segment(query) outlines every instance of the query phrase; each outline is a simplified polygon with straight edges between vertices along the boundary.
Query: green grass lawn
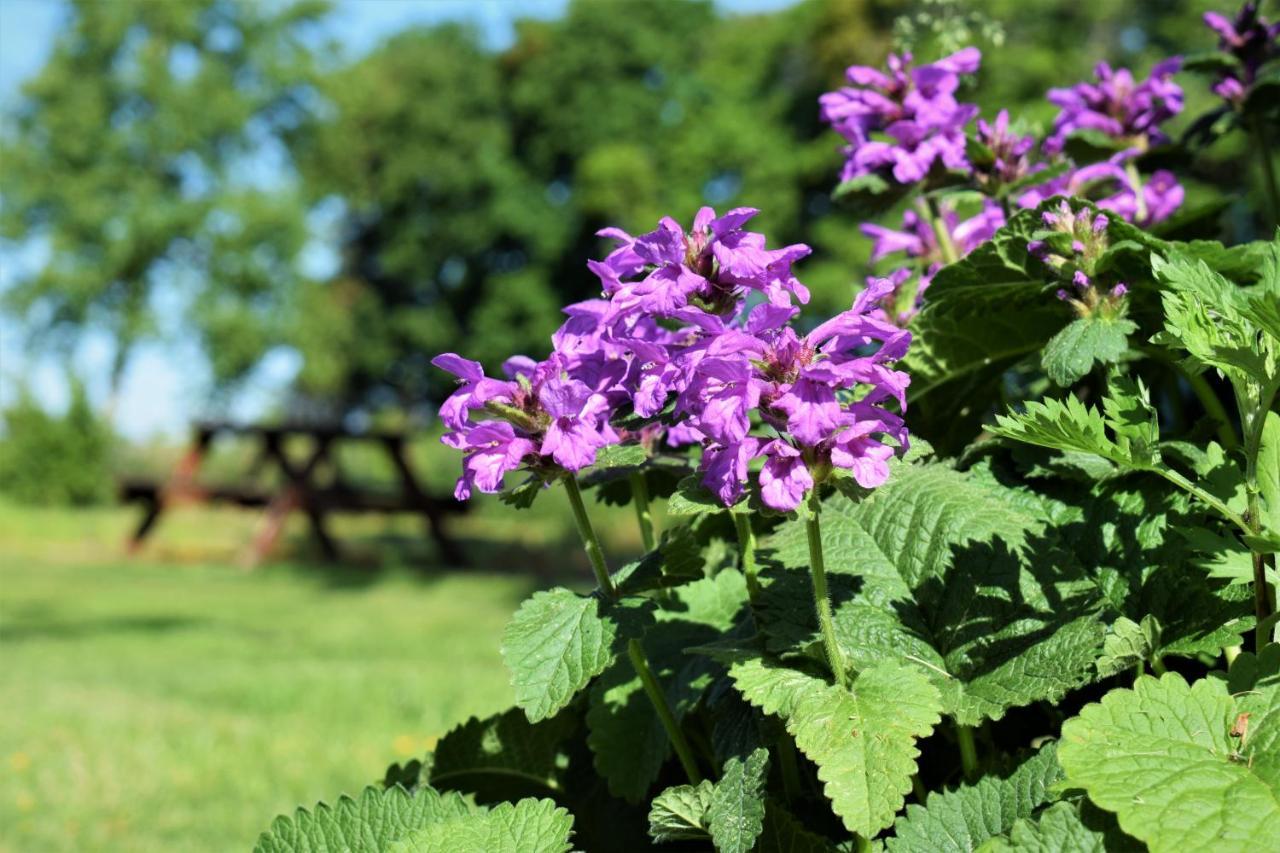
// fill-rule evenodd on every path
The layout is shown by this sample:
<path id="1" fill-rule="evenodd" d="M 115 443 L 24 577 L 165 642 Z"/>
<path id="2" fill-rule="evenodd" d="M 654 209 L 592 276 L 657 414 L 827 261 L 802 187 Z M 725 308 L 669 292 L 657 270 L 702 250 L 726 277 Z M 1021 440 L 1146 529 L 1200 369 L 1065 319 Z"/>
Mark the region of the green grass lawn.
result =
<path id="1" fill-rule="evenodd" d="M 0 847 L 9 851 L 101 850 L 245 850 L 276 814 L 378 781 L 387 764 L 424 753 L 441 734 L 470 715 L 489 714 L 512 703 L 498 651 L 500 631 L 521 598 L 550 577 L 582 569 L 581 552 L 561 527 L 484 509 L 458 526 L 466 547 L 485 565 L 506 569 L 423 570 L 382 555 L 417 547 L 420 529 L 413 519 L 350 523 L 337 532 L 355 539 L 355 563 L 341 568 L 320 567 L 295 553 L 250 573 L 236 569 L 234 556 L 253 530 L 254 517 L 243 513 L 188 509 L 166 520 L 143 559 L 125 559 L 121 544 L 135 513 L 118 509 L 76 512 L 0 506 Z"/>

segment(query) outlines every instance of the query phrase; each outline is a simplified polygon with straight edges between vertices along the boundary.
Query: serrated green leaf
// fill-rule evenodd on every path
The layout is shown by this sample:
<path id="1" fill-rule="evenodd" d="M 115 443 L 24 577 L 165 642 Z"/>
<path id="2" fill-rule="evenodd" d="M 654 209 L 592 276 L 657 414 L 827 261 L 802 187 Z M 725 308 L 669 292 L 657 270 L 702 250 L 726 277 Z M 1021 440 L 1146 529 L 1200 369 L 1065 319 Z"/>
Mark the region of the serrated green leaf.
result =
<path id="1" fill-rule="evenodd" d="M 979 848 L 979 853 L 1124 853 L 1145 851 L 1145 846 L 1123 834 L 1115 824 L 1113 817 L 1087 804 L 1059 802 L 1042 811 L 1036 819 L 1021 819 L 1014 824 L 1007 838 L 993 838 Z"/>
<path id="2" fill-rule="evenodd" d="M 595 462 L 578 473 L 579 481 L 583 487 L 596 486 L 629 476 L 647 462 L 649 458 L 648 452 L 641 444 L 614 444 L 600 448 L 597 452 Z"/>
<path id="3" fill-rule="evenodd" d="M 1007 708 L 1057 698 L 1091 678 L 1104 630 L 1093 611 L 1098 589 L 1048 531 L 1053 520 L 1048 506 L 1029 494 L 1006 488 L 974 471 L 961 473 L 947 464 L 895 465 L 889 482 L 858 504 L 837 496 L 822 504 L 822 533 L 838 639 L 855 670 L 888 658 L 920 668 L 942 693 L 945 711 L 967 725 L 1002 716 Z M 771 651 L 793 656 L 817 644 L 804 525 L 791 521 L 761 544 L 769 566 L 761 575 L 767 592 L 755 610 Z"/>
<path id="4" fill-rule="evenodd" d="M 310 810 L 300 809 L 292 816 L 277 817 L 268 831 L 262 834 L 255 847 L 255 853 L 328 853 L 340 850 L 355 853 L 380 853 L 396 841 L 434 823 L 460 818 L 474 813 L 478 809 L 456 793 L 442 794 L 429 788 L 421 788 L 412 795 L 398 787 L 383 789 L 371 787 L 365 789 L 356 800 L 343 795 L 333 807 L 323 803 Z"/>
<path id="5" fill-rule="evenodd" d="M 504 632 L 501 653 L 512 678 L 517 705 L 524 710 L 531 722 L 548 719 L 558 712 L 614 659 L 614 643 L 618 634 L 617 625 L 602 616 L 598 599 L 593 596 L 582 596 L 562 588 L 536 593 L 523 603 Z"/>
<path id="6" fill-rule="evenodd" d="M 1268 411 L 1262 430 L 1256 465 L 1258 484 L 1263 506 L 1263 525 L 1273 533 L 1280 536 L 1280 415 L 1275 411 Z"/>
<path id="7" fill-rule="evenodd" d="M 568 853 L 574 820 L 571 814 L 552 800 L 530 798 L 514 803 L 502 803 L 485 811 L 431 824 L 388 847 L 389 853 Z"/>
<path id="8" fill-rule="evenodd" d="M 871 836 L 890 823 L 909 792 L 919 751 L 915 743 L 940 723 L 941 699 L 935 687 L 916 669 L 887 661 L 861 671 L 848 690 L 805 674 L 757 662 L 732 664 L 730 674 L 745 699 L 768 713 L 781 714 L 799 749 L 818 766 L 818 778 L 823 781 L 825 794 L 849 831 Z"/>
<path id="9" fill-rule="evenodd" d="M 893 853 L 968 853 L 987 839 L 1006 833 L 1018 819 L 1028 817 L 1052 799 L 1051 788 L 1062 776 L 1053 745 L 1048 745 L 1022 763 L 1014 772 L 1005 778 L 987 777 L 972 785 L 963 785 L 948 791 L 930 793 L 924 804 L 910 804 L 894 824 L 894 835 L 886 841 L 886 848 Z"/>
<path id="10" fill-rule="evenodd" d="M 649 835 L 659 843 L 684 840 L 702 840 L 708 838 L 707 813 L 711 807 L 713 783 L 707 779 L 696 786 L 688 785 L 674 786 L 666 789 L 653 800 L 649 814 Z"/>
<path id="11" fill-rule="evenodd" d="M 1154 467 L 1159 461 L 1158 449 L 1148 444 L 1130 441 L 1127 437 L 1140 428 L 1145 435 L 1158 434 L 1153 419 L 1143 425 L 1130 419 L 1139 412 L 1148 411 L 1153 417 L 1144 387 L 1136 384 L 1137 396 L 1109 397 L 1114 408 L 1105 416 L 1095 408 L 1087 406 L 1072 395 L 1062 400 L 1050 399 L 1027 403 L 1024 412 L 997 416 L 997 424 L 991 432 L 1007 438 L 1057 450 L 1094 454 L 1126 467 L 1142 470 Z M 1120 421 L 1111 417 L 1111 411 L 1125 414 Z M 1109 426 L 1116 435 L 1114 439 L 1108 432 Z"/>
<path id="12" fill-rule="evenodd" d="M 1096 663 L 1099 676 L 1105 678 L 1144 664 L 1154 656 L 1159 645 L 1159 630 L 1158 621 L 1148 614 L 1140 624 L 1122 615 L 1112 623 L 1104 640 L 1102 653 Z"/>
<path id="13" fill-rule="evenodd" d="M 1109 364 L 1117 362 L 1128 348 L 1128 337 L 1137 330 L 1137 324 L 1128 319 L 1092 316 L 1075 319 L 1045 343 L 1042 353 L 1042 365 L 1048 376 L 1060 386 L 1069 386 L 1087 374 L 1095 364 Z"/>
<path id="14" fill-rule="evenodd" d="M 530 723 L 522 710 L 515 708 L 483 719 L 473 717 L 444 736 L 436 745 L 428 780 L 438 790 L 458 790 L 475 794 L 487 801 L 514 799 L 533 790 L 558 792 L 562 790 L 562 774 L 567 764 L 566 743 L 579 727 L 579 719 L 567 710 L 539 723 Z"/>
<path id="15" fill-rule="evenodd" d="M 1131 690 L 1114 690 L 1064 724 L 1058 755 L 1070 786 L 1083 788 L 1093 803 L 1116 814 L 1122 830 L 1159 850 L 1255 851 L 1269 847 L 1280 833 L 1280 689 L 1272 688 L 1234 698 L 1220 679 L 1206 679 L 1189 686 L 1180 675 L 1169 673 L 1158 679 L 1143 676 Z M 1247 735 L 1239 735 L 1240 714 L 1247 714 Z"/>
<path id="16" fill-rule="evenodd" d="M 718 853 L 748 853 L 755 847 L 755 843 L 762 830 L 765 813 L 765 786 L 769 755 L 767 749 L 757 748 L 745 758 L 732 757 L 726 762 L 720 780 L 716 782 L 706 815 L 708 827 Z"/>
<path id="17" fill-rule="evenodd" d="M 1242 652 L 1231 664 L 1228 674 L 1227 686 L 1230 693 L 1236 695 L 1255 690 L 1264 690 L 1271 691 L 1280 689 L 1280 643 L 1269 643 L 1260 653 Z"/>

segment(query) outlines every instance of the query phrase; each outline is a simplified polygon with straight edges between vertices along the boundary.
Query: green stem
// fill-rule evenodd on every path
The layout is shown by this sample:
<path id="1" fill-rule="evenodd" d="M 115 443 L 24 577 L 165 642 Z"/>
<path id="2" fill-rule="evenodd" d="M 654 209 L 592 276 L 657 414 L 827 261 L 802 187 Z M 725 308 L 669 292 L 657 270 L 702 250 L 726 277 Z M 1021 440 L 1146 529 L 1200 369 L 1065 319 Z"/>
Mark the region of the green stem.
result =
<path id="1" fill-rule="evenodd" d="M 806 523 L 814 601 L 827 660 L 837 684 L 843 687 L 849 686 L 842 653 L 836 639 L 826 576 L 820 522 L 820 505 L 816 489 L 810 492 L 808 517 Z"/>
<path id="2" fill-rule="evenodd" d="M 1232 453 L 1239 445 L 1239 440 L 1226 410 L 1218 396 L 1202 375 L 1183 370 L 1181 372 L 1205 410 L 1207 415 L 1219 424 L 1217 432 L 1219 440 L 1225 450 Z"/>
<path id="3" fill-rule="evenodd" d="M 564 477 L 565 488 L 573 511 L 575 522 L 589 560 L 596 577 L 598 588 L 610 599 L 617 599 L 617 592 L 611 580 L 601 545 L 588 516 L 576 477 L 571 473 L 567 473 Z"/>
<path id="4" fill-rule="evenodd" d="M 1151 666 L 1153 674 L 1157 676 L 1161 676 L 1167 672 L 1167 669 L 1160 658 L 1158 656 L 1151 659 Z"/>
<path id="5" fill-rule="evenodd" d="M 643 649 L 638 640 L 633 639 L 628 642 L 628 654 L 633 667 L 653 705 L 691 784 L 696 785 L 701 783 L 702 777 L 691 749 L 680 728 L 666 699 L 665 694 L 650 668 Z"/>
<path id="6" fill-rule="evenodd" d="M 646 552 L 653 551 L 656 543 L 651 510 L 651 502 L 646 478 L 643 472 L 633 472 L 630 477 L 633 502 L 640 530 L 643 546 Z"/>
<path id="7" fill-rule="evenodd" d="M 959 260 L 959 256 L 944 218 L 938 207 L 932 200 L 927 200 L 928 214 L 942 257 L 944 265 L 950 265 Z"/>
<path id="8" fill-rule="evenodd" d="M 659 718 L 674 749 L 691 783 L 696 785 L 702 781 L 693 753 L 671 709 L 664 691 L 654 675 L 639 641 L 633 639 L 628 642 L 627 649 L 631 664 Z M 580 535 L 596 576 L 600 591 L 612 601 L 618 600 L 618 593 L 610 578 L 602 547 L 588 516 L 576 478 L 573 474 L 566 474 L 564 478 L 566 489 Z"/>
<path id="9" fill-rule="evenodd" d="M 966 781 L 973 782 L 978 776 L 978 760 L 972 727 L 960 724 L 956 724 L 956 731 L 957 741 L 959 748 L 963 774 Z"/>
<path id="10" fill-rule="evenodd" d="M 1245 535 L 1253 533 L 1243 517 L 1229 509 L 1226 504 L 1188 480 L 1176 471 L 1165 467 L 1153 467 L 1148 469 L 1196 497 L 1215 510 L 1226 520 L 1237 526 Z"/>
<path id="11" fill-rule="evenodd" d="M 1231 666 L 1242 651 L 1242 647 L 1239 645 L 1232 645 L 1224 647 L 1223 652 L 1228 668 Z"/>
<path id="12" fill-rule="evenodd" d="M 735 524 L 741 568 L 745 576 L 749 599 L 752 605 L 759 604 L 761 592 L 757 575 L 758 568 L 755 558 L 755 538 L 750 517 L 745 513 L 732 512 L 732 516 Z"/>
<path id="13" fill-rule="evenodd" d="M 871 839 L 858 834 L 854 834 L 855 850 L 859 853 L 869 853 L 872 851 L 873 847 Z"/>
<path id="14" fill-rule="evenodd" d="M 1136 202 L 1135 221 L 1140 222 L 1146 220 L 1148 212 L 1143 191 L 1143 183 L 1135 163 L 1131 160 L 1125 164 L 1125 171 L 1130 183 Z"/>
<path id="15" fill-rule="evenodd" d="M 1267 193 L 1270 204 L 1273 225 L 1280 224 L 1280 187 L 1278 183 L 1268 139 L 1263 122 L 1259 119 L 1255 118 L 1252 125 L 1252 129 L 1256 147 L 1261 159 Z"/>

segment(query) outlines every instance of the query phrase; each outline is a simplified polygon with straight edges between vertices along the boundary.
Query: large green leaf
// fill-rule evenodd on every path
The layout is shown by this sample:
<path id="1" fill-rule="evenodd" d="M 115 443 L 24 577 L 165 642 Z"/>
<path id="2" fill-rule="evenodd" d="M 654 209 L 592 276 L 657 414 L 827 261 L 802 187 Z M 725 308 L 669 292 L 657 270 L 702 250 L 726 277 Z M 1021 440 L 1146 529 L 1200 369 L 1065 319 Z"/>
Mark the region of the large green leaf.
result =
<path id="1" fill-rule="evenodd" d="M 1169 673 L 1159 679 L 1143 676 L 1131 690 L 1114 690 L 1064 724 L 1059 755 L 1069 785 L 1083 789 L 1095 804 L 1117 815 L 1121 829 L 1157 850 L 1256 851 L 1273 847 L 1280 834 L 1280 688 L 1274 684 L 1234 697 L 1221 679 L 1203 679 L 1190 686 L 1180 675 Z"/>
<path id="2" fill-rule="evenodd" d="M 580 718 L 566 710 L 554 717 L 538 723 L 530 723 L 522 710 L 514 708 L 483 719 L 473 718 L 452 730 L 439 741 L 434 751 L 428 780 L 434 788 L 458 790 L 475 794 L 485 801 L 515 799 L 532 792 L 563 791 L 562 776 L 567 763 L 566 743 L 578 729 Z"/>
<path id="3" fill-rule="evenodd" d="M 566 853 L 570 850 L 573 821 L 572 815 L 552 800 L 530 798 L 514 803 L 502 803 L 490 809 L 430 824 L 386 848 L 391 853 Z"/>
<path id="4" fill-rule="evenodd" d="M 329 853 L 333 851 L 349 851 L 353 853 L 381 853 L 393 843 L 430 824 L 466 817 L 478 810 L 457 793 L 442 794 L 429 788 L 422 788 L 411 795 L 399 786 L 386 789 L 371 787 L 365 789 L 356 800 L 343 795 L 333 807 L 323 803 L 310 810 L 300 809 L 292 816 L 277 817 L 269 829 L 258 840 L 254 853 Z"/>
<path id="5" fill-rule="evenodd" d="M 931 732 L 940 720 L 940 698 L 936 689 L 917 669 L 888 661 L 861 671 L 848 690 L 798 671 L 772 665 L 757 657 L 746 657 L 730 665 L 730 674 L 743 697 L 761 709 L 782 716 L 799 749 L 815 763 L 827 797 L 848 830 L 870 837 L 891 823 L 911 787 L 918 751 L 917 740 Z"/>
<path id="6" fill-rule="evenodd" d="M 964 785 L 950 791 L 929 793 L 924 805 L 911 804 L 894 825 L 894 835 L 885 842 L 890 853 L 969 853 L 988 839 L 1006 833 L 1019 819 L 1029 817 L 1044 804 L 1052 800 L 1051 788 L 1063 776 L 1053 746 L 1047 746 L 1021 764 L 1013 773 L 1004 778 L 989 777 L 971 785 Z"/>
<path id="7" fill-rule="evenodd" d="M 726 762 L 720 779 L 716 782 L 707 813 L 707 824 L 717 850 L 721 853 L 747 853 L 754 849 L 756 840 L 762 831 L 766 808 L 765 799 L 765 786 L 769 755 L 765 748 L 757 748 L 744 758 L 733 757 Z"/>
<path id="8" fill-rule="evenodd" d="M 1006 708 L 1057 698 L 1093 677 L 1093 663 L 1102 642 L 1103 627 L 1094 614 L 1098 588 L 1049 531 L 1050 506 L 1032 494 L 1009 489 L 976 472 L 963 473 L 944 463 L 917 465 L 897 464 L 888 483 L 859 503 L 837 496 L 825 502 L 820 517 L 838 638 L 853 668 L 862 669 L 886 658 L 919 667 L 942 693 L 945 710 L 967 725 L 1002 716 Z M 766 596 L 757 613 L 771 651 L 786 655 L 814 648 L 817 642 L 804 525 L 791 521 L 764 542 Z"/>
<path id="9" fill-rule="evenodd" d="M 1119 830 L 1112 816 L 1103 813 L 1088 804 L 1061 802 L 1048 807 L 1034 819 L 1022 818 L 1015 823 L 1006 837 L 996 837 L 983 844 L 979 849 L 980 853 L 1123 853 L 1144 851 L 1145 847 Z"/>
<path id="10" fill-rule="evenodd" d="M 631 636 L 642 630 L 644 609 L 624 604 L 605 607 L 596 596 L 583 596 L 563 588 L 536 593 L 523 603 L 503 633 L 501 652 L 512 678 L 517 704 L 533 723 L 555 715 L 615 658 L 614 644 L 620 637 Z"/>

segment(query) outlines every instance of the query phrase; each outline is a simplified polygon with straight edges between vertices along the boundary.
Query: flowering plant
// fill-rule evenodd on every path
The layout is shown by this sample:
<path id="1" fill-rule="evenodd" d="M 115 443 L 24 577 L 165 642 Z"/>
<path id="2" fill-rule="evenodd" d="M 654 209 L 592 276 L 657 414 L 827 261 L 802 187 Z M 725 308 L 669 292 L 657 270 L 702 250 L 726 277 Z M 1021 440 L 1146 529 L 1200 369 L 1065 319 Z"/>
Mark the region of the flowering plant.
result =
<path id="1" fill-rule="evenodd" d="M 534 850 L 607 849 L 666 845 L 738 850 L 1266 850 L 1280 834 L 1280 670 L 1275 561 L 1280 538 L 1280 238 L 1232 245 L 1170 238 L 1185 197 L 1178 175 L 1152 157 L 1204 139 L 1174 128 L 1184 103 L 1176 58 L 1143 74 L 1099 64 L 1093 80 L 1048 93 L 1059 114 L 1043 133 L 963 102 L 962 79 L 980 73 L 980 52 L 968 47 L 930 63 L 891 54 L 884 70 L 855 65 L 817 108 L 843 141 L 840 197 L 893 217 L 861 224 L 875 270 L 844 311 L 826 319 L 805 317 L 804 245 L 775 246 L 751 225 L 756 209 L 698 210 L 688 228 L 669 217 L 641 236 L 607 227 L 603 257 L 585 262 L 600 283 L 600 296 L 568 306 L 545 360 L 512 356 L 497 379 L 457 353 L 433 360 L 459 382 L 439 411 L 445 444 L 463 454 L 457 499 L 497 492 L 517 508 L 562 488 L 596 581 L 589 593 L 563 587 L 537 592 L 521 606 L 501 639 L 517 707 L 448 732 L 426 760 L 396 767 L 360 800 L 280 820 L 262 840 L 265 851 L 346 848 Z M 1257 118 L 1278 31 L 1250 5 L 1234 18 L 1207 16 L 1223 50 L 1212 85 L 1242 130 Z M 644 552 L 631 562 L 610 564 L 584 494 L 633 504 Z"/>

